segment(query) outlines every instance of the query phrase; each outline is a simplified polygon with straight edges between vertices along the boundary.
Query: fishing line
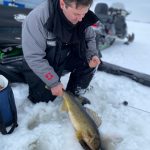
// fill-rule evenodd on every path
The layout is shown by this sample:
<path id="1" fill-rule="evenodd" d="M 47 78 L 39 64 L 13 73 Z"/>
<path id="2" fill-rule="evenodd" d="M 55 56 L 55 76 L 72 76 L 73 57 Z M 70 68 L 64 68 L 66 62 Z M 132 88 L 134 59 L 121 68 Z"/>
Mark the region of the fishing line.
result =
<path id="1" fill-rule="evenodd" d="M 129 103 L 126 101 L 121 102 L 123 103 L 119 103 L 123 105 L 131 108 L 134 109 L 147 113 L 149 113 L 150 115 L 150 112 L 140 108 L 138 108 L 127 104 Z"/>

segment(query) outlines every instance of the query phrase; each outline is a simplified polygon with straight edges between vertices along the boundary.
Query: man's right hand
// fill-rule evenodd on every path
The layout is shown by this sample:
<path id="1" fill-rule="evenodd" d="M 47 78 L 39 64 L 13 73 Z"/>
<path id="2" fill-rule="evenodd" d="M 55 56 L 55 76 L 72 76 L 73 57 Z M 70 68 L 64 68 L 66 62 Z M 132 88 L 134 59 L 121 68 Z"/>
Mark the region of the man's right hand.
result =
<path id="1" fill-rule="evenodd" d="M 63 96 L 63 91 L 64 87 L 62 83 L 59 84 L 51 88 L 52 95 L 57 96 Z"/>

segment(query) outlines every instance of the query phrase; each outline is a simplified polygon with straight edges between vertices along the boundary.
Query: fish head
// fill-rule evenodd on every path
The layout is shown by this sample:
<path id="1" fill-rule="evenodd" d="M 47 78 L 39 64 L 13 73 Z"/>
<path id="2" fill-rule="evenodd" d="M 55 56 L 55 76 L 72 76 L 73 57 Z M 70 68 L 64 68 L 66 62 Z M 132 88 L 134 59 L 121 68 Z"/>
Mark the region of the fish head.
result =
<path id="1" fill-rule="evenodd" d="M 98 134 L 93 134 L 93 135 L 89 133 L 87 133 L 87 135 L 83 137 L 84 141 L 88 146 L 91 150 L 100 150 L 101 148 L 101 143 L 99 134 L 97 135 Z"/>

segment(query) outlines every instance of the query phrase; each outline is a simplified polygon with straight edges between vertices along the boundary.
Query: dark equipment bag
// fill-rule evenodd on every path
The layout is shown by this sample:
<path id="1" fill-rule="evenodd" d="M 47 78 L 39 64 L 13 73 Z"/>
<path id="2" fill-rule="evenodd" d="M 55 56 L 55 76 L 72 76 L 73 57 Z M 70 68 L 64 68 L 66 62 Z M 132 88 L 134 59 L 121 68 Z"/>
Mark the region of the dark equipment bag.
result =
<path id="1" fill-rule="evenodd" d="M 5 135 L 7 134 L 11 134 L 18 125 L 17 124 L 17 113 L 14 97 L 12 90 L 9 84 L 8 85 L 8 80 L 2 75 L 0 75 L 0 132 Z M 8 132 L 6 129 L 8 127 L 10 127 Z"/>

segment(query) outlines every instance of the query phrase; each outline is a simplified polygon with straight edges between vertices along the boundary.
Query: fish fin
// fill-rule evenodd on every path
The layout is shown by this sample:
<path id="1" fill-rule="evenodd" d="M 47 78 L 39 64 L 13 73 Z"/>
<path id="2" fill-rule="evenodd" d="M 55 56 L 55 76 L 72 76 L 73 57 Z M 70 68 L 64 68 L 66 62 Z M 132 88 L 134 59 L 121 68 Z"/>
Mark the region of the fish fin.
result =
<path id="1" fill-rule="evenodd" d="M 68 110 L 65 100 L 63 100 L 61 108 L 61 111 L 65 111 L 68 112 Z"/>
<path id="2" fill-rule="evenodd" d="M 84 107 L 86 112 L 88 113 L 88 114 L 93 120 L 97 126 L 98 127 L 101 125 L 102 121 L 101 119 L 96 112 L 91 109 L 90 109 L 86 107 Z"/>

